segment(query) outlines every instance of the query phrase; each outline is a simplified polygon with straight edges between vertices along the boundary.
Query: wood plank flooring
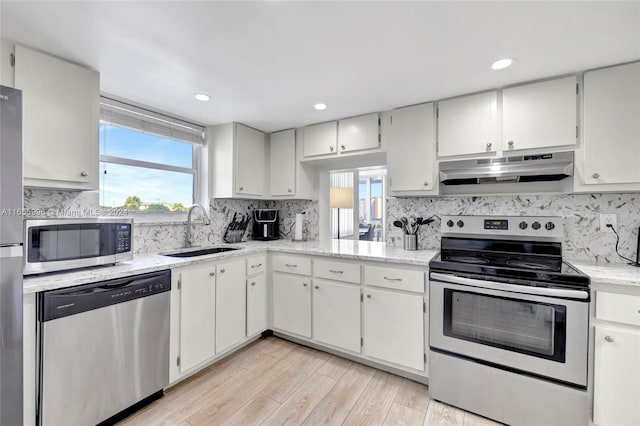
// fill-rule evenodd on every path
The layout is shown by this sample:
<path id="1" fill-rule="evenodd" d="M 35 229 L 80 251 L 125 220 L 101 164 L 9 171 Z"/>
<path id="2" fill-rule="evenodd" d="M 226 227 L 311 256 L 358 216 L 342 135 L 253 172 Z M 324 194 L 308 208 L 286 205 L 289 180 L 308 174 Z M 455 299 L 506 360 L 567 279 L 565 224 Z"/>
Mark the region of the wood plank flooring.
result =
<path id="1" fill-rule="evenodd" d="M 165 396 L 128 417 L 118 424 L 125 426 L 150 425 L 171 425 L 190 426 L 213 425 L 376 425 L 491 426 L 499 423 L 429 399 L 427 386 L 335 356 L 274 337 L 260 339 L 165 392 Z"/>

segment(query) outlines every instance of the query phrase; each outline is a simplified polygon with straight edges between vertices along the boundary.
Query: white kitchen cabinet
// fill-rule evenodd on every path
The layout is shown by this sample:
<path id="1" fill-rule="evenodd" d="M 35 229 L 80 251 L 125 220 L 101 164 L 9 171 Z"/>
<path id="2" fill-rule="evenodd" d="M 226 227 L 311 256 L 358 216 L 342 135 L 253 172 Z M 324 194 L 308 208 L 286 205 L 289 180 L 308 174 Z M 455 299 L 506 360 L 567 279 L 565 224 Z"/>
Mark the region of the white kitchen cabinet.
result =
<path id="1" fill-rule="evenodd" d="M 246 269 L 244 260 L 236 260 L 234 261 L 222 263 L 216 266 L 216 311 L 215 321 L 216 353 L 221 353 L 233 346 L 241 342 L 246 336 L 246 303 L 247 297 L 245 273 Z"/>
<path id="2" fill-rule="evenodd" d="M 640 425 L 640 330 L 629 330 L 606 326 L 596 325 L 595 330 L 594 388 L 593 420 L 596 425 Z"/>
<path id="3" fill-rule="evenodd" d="M 337 122 L 336 121 L 318 124 L 305 127 L 302 129 L 303 135 L 303 153 L 304 157 L 310 157 L 337 153 Z"/>
<path id="4" fill-rule="evenodd" d="M 270 192 L 271 196 L 292 196 L 296 195 L 296 131 L 292 129 L 270 134 Z"/>
<path id="5" fill-rule="evenodd" d="M 618 190 L 640 190 L 640 61 L 635 63 L 586 72 L 584 76 L 584 126 L 581 176 L 585 191 L 592 191 L 594 185 L 605 185 L 602 189 L 613 191 Z"/>
<path id="6" fill-rule="evenodd" d="M 265 165 L 266 151 L 265 134 L 259 131 L 238 123 L 229 123 L 207 128 L 209 144 L 208 142 L 209 160 L 213 171 L 209 175 L 210 180 L 211 198 L 262 198 L 265 193 Z"/>
<path id="7" fill-rule="evenodd" d="M 338 125 L 338 145 L 340 153 L 344 153 L 369 149 L 374 149 L 380 147 L 380 120 L 378 112 L 361 116 L 339 120 Z"/>
<path id="8" fill-rule="evenodd" d="M 264 274 L 259 274 L 246 279 L 247 293 L 247 336 L 250 337 L 258 334 L 268 329 L 268 292 L 266 279 Z"/>
<path id="9" fill-rule="evenodd" d="M 360 310 L 361 304 L 360 298 L 361 294 L 360 286 L 336 283 L 318 279 L 314 279 L 313 284 L 313 336 L 314 340 L 353 352 L 360 353 L 360 328 L 361 314 Z"/>
<path id="10" fill-rule="evenodd" d="M 443 157 L 465 155 L 495 154 L 499 146 L 497 138 L 497 90 L 481 93 L 438 102 L 438 156 Z"/>
<path id="11" fill-rule="evenodd" d="M 177 341 L 178 345 L 171 354 L 177 356 L 171 360 L 178 368 L 176 373 L 171 374 L 171 382 L 213 357 L 215 353 L 215 319 L 216 297 L 215 263 L 204 263 L 172 270 L 172 341 Z"/>
<path id="12" fill-rule="evenodd" d="M 575 76 L 550 80 L 503 89 L 503 138 L 502 149 L 506 152 L 514 150 L 522 150 L 542 148 L 551 148 L 577 145 L 577 80 Z"/>
<path id="13" fill-rule="evenodd" d="M 15 45 L 15 87 L 22 90 L 23 112 L 24 186 L 85 190 L 98 190 L 98 163 L 99 101 L 100 84 L 98 72 L 76 65 L 20 45 Z"/>
<path id="14" fill-rule="evenodd" d="M 419 105 L 397 109 L 392 111 L 390 134 L 387 157 L 390 196 L 412 195 L 433 195 L 438 193 L 438 186 L 436 176 L 434 107 L 432 102 Z"/>
<path id="15" fill-rule="evenodd" d="M 274 329 L 292 333 L 309 338 L 311 337 L 311 281 L 310 277 L 278 273 L 274 273 L 272 286 L 273 296 L 272 304 L 273 320 L 273 325 Z"/>
<path id="16" fill-rule="evenodd" d="M 415 295 L 369 288 L 364 288 L 364 351 L 365 355 L 413 369 L 421 371 L 425 370 L 424 323 L 424 314 L 423 295 Z"/>

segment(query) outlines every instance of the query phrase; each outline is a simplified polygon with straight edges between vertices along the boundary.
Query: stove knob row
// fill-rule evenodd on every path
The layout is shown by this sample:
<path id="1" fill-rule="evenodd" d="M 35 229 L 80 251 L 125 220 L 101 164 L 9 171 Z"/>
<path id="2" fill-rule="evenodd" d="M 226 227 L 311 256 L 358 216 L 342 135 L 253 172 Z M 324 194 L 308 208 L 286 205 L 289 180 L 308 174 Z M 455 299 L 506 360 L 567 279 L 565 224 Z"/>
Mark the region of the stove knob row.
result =
<path id="1" fill-rule="evenodd" d="M 527 222 L 523 221 L 519 223 L 519 227 L 521 230 L 525 230 L 528 226 Z"/>
<path id="2" fill-rule="evenodd" d="M 457 226 L 460 228 L 464 227 L 464 222 L 462 220 L 458 220 L 457 222 Z"/>
<path id="3" fill-rule="evenodd" d="M 532 226 L 532 229 L 537 230 L 541 228 L 541 224 L 539 222 L 535 221 L 536 222 L 533 222 L 531 226 Z"/>
<path id="4" fill-rule="evenodd" d="M 446 225 L 450 228 L 454 227 L 454 224 L 456 225 L 460 228 L 464 227 L 464 222 L 461 220 L 459 220 L 455 223 L 453 223 L 455 222 L 451 219 L 446 222 Z"/>
<path id="5" fill-rule="evenodd" d="M 555 228 L 555 224 L 552 222 L 547 222 L 545 225 L 545 229 L 548 230 L 553 230 Z"/>
<path id="6" fill-rule="evenodd" d="M 446 223 L 448 227 L 452 227 L 454 226 L 454 222 L 452 220 L 448 220 Z"/>

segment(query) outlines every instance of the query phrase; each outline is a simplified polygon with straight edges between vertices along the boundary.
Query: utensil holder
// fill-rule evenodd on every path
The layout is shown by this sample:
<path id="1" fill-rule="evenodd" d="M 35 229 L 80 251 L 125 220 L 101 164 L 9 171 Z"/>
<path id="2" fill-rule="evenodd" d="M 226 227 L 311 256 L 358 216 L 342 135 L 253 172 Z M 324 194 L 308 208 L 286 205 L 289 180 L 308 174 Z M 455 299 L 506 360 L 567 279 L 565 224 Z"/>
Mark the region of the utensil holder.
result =
<path id="1" fill-rule="evenodd" d="M 417 235 L 413 234 L 405 234 L 403 240 L 403 248 L 406 250 L 417 250 Z"/>

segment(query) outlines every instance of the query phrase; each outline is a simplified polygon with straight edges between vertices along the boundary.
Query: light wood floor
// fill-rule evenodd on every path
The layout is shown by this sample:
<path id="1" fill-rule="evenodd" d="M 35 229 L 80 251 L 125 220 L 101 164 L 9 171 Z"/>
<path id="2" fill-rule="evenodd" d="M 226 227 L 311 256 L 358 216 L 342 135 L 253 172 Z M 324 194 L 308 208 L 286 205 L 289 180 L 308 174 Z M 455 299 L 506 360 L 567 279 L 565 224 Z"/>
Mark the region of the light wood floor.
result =
<path id="1" fill-rule="evenodd" d="M 216 425 L 317 425 L 321 424 L 344 425 L 497 425 L 495 422 L 429 399 L 427 386 L 335 356 L 274 337 L 260 339 L 165 392 L 165 396 L 125 419 L 119 425 L 176 425 L 185 426 Z"/>

